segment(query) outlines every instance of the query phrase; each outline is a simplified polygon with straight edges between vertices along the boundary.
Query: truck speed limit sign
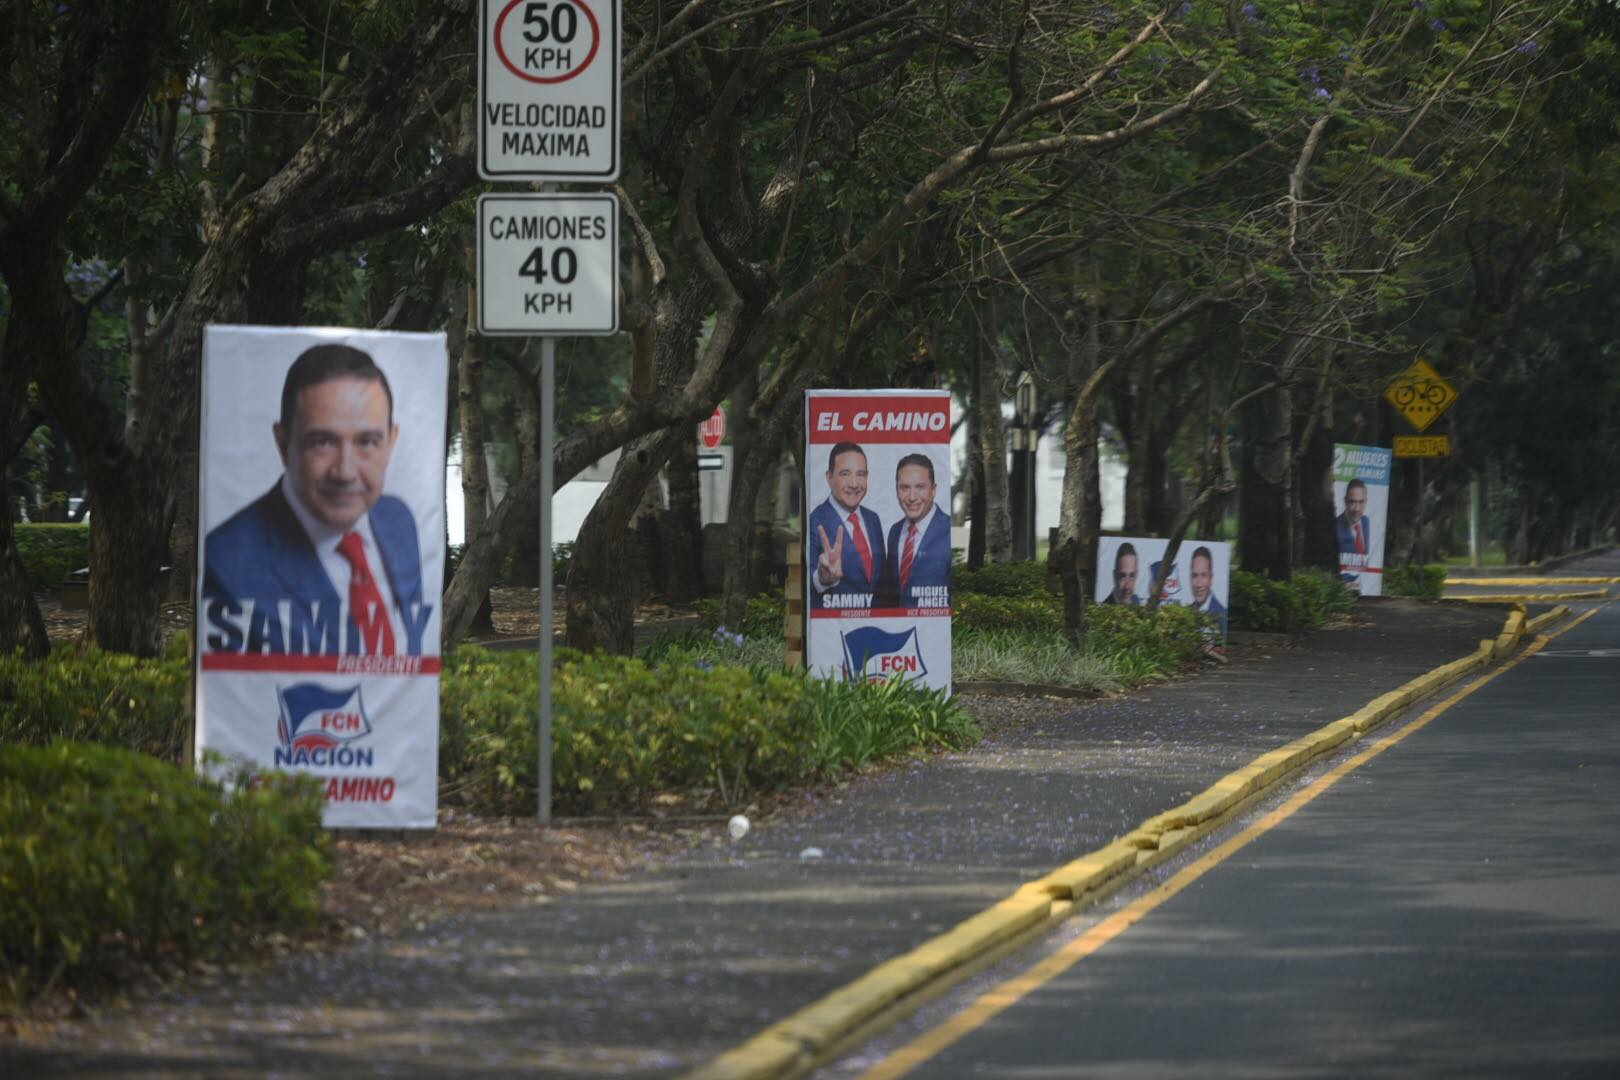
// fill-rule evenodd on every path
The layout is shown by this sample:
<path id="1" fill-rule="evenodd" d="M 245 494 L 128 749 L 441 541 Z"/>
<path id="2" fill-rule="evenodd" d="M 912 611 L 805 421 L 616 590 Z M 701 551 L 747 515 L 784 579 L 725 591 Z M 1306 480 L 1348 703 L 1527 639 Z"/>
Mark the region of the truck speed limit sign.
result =
<path id="1" fill-rule="evenodd" d="M 617 332 L 618 199 L 614 194 L 485 194 L 478 199 L 478 330 L 485 335 L 572 336 L 610 335 Z"/>
<path id="2" fill-rule="evenodd" d="M 619 177 L 621 0 L 482 0 L 479 58 L 479 172 L 484 179 L 577 180 L 609 182 Z"/>

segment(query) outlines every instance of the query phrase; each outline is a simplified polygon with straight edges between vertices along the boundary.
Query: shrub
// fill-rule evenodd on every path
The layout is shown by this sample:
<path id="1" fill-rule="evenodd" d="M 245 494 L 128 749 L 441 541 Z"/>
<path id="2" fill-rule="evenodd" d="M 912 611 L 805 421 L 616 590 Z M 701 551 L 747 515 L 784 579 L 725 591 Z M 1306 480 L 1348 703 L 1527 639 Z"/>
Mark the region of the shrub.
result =
<path id="1" fill-rule="evenodd" d="M 93 649 L 80 652 L 73 645 L 59 644 L 44 663 L 35 663 L 13 655 L 0 655 L 0 743 L 42 746 L 60 739 L 116 745 L 178 764 L 184 756 L 189 727 L 186 704 L 188 676 L 185 641 L 175 643 L 165 658 L 152 661 Z"/>
<path id="2" fill-rule="evenodd" d="M 14 526 L 17 546 L 27 577 L 35 589 L 55 587 L 76 571 L 86 567 L 89 561 L 89 525 L 85 523 L 20 523 Z"/>
<path id="3" fill-rule="evenodd" d="M 1127 684 L 1167 673 L 1201 655 L 1208 640 L 1208 630 L 1215 625 L 1213 618 L 1186 606 L 1161 604 L 1156 610 L 1137 606 L 1093 604 L 1087 608 L 1087 653 L 1107 658 L 1113 664 L 1116 676 Z"/>
<path id="4" fill-rule="evenodd" d="M 1044 592 L 1038 596 L 1010 595 L 985 595 L 959 592 L 953 589 L 953 630 L 958 633 L 1016 630 L 1044 632 L 1061 631 L 1063 626 L 1063 599 L 1059 596 Z"/>
<path id="5" fill-rule="evenodd" d="M 1234 569 L 1231 574 L 1231 598 L 1228 623 L 1232 629 L 1267 632 L 1291 633 L 1319 628 L 1331 613 L 1348 610 L 1353 606 L 1354 596 L 1337 576 L 1322 571 L 1310 570 L 1297 572 L 1287 581 L 1277 581 L 1259 574 Z"/>
<path id="6" fill-rule="evenodd" d="M 953 675 L 959 681 L 987 681 L 1064 686 L 1105 692 L 1121 689 L 1122 683 L 1111 660 L 1097 652 L 1077 653 L 1061 631 L 1020 631 L 1000 630 L 965 635 L 955 643 L 953 651 Z"/>
<path id="7" fill-rule="evenodd" d="M 560 808 L 575 810 L 636 807 L 661 791 L 717 791 L 724 802 L 736 802 L 744 792 L 829 773 L 845 764 L 905 746 L 961 745 L 971 737 L 971 723 L 953 704 L 918 688 L 898 686 L 883 696 L 858 684 L 829 683 L 766 667 L 714 666 L 672 661 L 656 666 L 640 659 L 563 651 L 553 677 L 555 797 Z M 449 659 L 441 705 L 441 769 L 446 791 L 485 811 L 517 811 L 531 808 L 537 784 L 537 674 L 532 657 L 463 647 Z"/>
<path id="8" fill-rule="evenodd" d="M 1386 571 L 1384 579 L 1385 594 L 1397 596 L 1437 598 L 1443 596 L 1447 571 L 1443 564 L 1414 565 L 1409 564 Z"/>
<path id="9" fill-rule="evenodd" d="M 750 598 L 747 602 L 742 626 L 726 628 L 743 634 L 745 638 L 773 637 L 780 641 L 784 637 L 785 601 L 779 596 L 763 595 Z M 717 598 L 706 598 L 698 601 L 696 605 L 700 628 L 706 635 L 720 628 L 721 622 L 722 601 Z"/>
<path id="10" fill-rule="evenodd" d="M 876 683 L 810 679 L 805 681 L 814 720 L 814 740 L 809 761 L 812 775 L 828 776 L 915 749 L 949 749 L 969 745 L 981 736 L 976 724 L 939 690 L 932 690 L 897 680 Z"/>
<path id="11" fill-rule="evenodd" d="M 105 746 L 59 743 L 46 747 L 0 746 L 0 959 L 7 997 L 18 1002 L 56 983 L 105 979 L 130 960 L 153 964 L 232 952 L 255 931 L 308 927 L 318 916 L 318 886 L 329 871 L 328 840 L 322 829 L 319 785 L 305 778 L 231 793 L 185 770 L 136 753 Z"/>
<path id="12" fill-rule="evenodd" d="M 970 724 L 956 706 L 915 686 L 894 690 L 886 697 L 856 685 L 835 684 L 836 690 L 782 669 L 782 638 L 762 636 L 739 645 L 728 635 L 691 631 L 666 641 L 657 664 L 636 658 L 563 652 L 553 673 L 554 771 L 559 806 L 583 809 L 638 806 L 658 791 L 715 789 L 729 802 L 745 791 L 818 776 L 900 746 L 961 745 Z M 121 745 L 180 762 L 188 735 L 184 706 L 187 668 L 182 648 L 163 661 L 59 648 L 44 665 L 0 657 L 0 741 L 40 746 L 62 738 Z M 533 654 L 488 652 L 466 647 L 447 656 L 441 684 L 440 776 L 445 794 L 497 812 L 531 808 L 537 784 L 537 671 Z M 849 737 L 829 735 L 829 726 L 850 732 Z"/>
<path id="13" fill-rule="evenodd" d="M 997 564 L 987 564 L 976 571 L 957 564 L 951 568 L 951 586 L 954 599 L 966 594 L 984 596 L 1042 598 L 1051 595 L 1047 585 L 1047 562 L 1032 560 Z"/>

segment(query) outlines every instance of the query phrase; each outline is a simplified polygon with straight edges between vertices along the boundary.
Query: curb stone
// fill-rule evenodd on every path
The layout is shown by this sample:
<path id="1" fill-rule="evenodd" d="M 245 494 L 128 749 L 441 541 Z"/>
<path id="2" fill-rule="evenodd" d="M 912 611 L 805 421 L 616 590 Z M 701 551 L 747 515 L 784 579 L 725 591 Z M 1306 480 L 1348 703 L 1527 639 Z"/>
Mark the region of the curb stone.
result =
<path id="1" fill-rule="evenodd" d="M 685 1075 L 685 1080 L 774 1080 L 802 1076 L 848 1047 L 854 1035 L 876 1034 L 882 1017 L 894 1020 L 976 970 L 975 960 L 1028 940 L 1178 852 L 1227 820 L 1233 813 L 1315 759 L 1385 723 L 1413 703 L 1502 658 L 1530 635 L 1569 615 L 1569 607 L 1561 605 L 1531 620 L 1521 605 L 1511 611 L 1497 639 L 1484 639 L 1473 653 L 1436 668 L 1375 699 L 1348 715 L 1256 758 L 1181 805 L 1152 816 L 1124 836 L 1018 888 L 1007 898 L 770 1026 L 757 1035 Z"/>

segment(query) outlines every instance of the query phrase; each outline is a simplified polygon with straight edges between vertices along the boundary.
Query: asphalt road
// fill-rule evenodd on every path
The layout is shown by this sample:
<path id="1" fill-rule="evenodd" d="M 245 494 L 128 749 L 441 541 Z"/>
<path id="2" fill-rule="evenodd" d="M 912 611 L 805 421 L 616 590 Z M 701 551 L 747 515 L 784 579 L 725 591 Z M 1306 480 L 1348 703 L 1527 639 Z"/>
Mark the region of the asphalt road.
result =
<path id="1" fill-rule="evenodd" d="M 1024 975 L 1023 994 L 1001 982 L 1003 1012 L 985 1007 L 993 982 L 963 996 L 923 1037 L 965 1033 L 903 1075 L 919 1077 L 1439 1076 L 1620 1077 L 1620 606 L 1609 605 L 1341 778 L 1289 817 L 1236 850 L 1100 948 L 1035 986 L 1080 939 L 1049 944 L 1046 971 L 1032 975 L 1035 955 L 998 977 Z"/>

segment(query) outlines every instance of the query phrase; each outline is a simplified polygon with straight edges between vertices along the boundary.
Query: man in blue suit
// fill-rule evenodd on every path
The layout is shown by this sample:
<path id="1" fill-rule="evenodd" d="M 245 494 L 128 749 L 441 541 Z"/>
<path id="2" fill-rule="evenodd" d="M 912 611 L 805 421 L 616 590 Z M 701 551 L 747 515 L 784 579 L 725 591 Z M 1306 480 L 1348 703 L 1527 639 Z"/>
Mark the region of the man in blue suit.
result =
<path id="1" fill-rule="evenodd" d="M 419 655 L 432 607 L 424 603 L 417 526 L 409 509 L 400 499 L 382 494 L 384 477 L 398 434 L 388 380 L 367 353 L 343 344 L 322 344 L 306 350 L 293 363 L 284 382 L 279 422 L 272 429 L 284 466 L 283 476 L 269 491 L 206 535 L 204 551 L 205 644 L 209 652 L 313 654 Z"/>
<path id="2" fill-rule="evenodd" d="M 936 484 L 933 462 L 926 454 L 914 453 L 901 458 L 896 469 L 896 497 L 904 515 L 888 532 L 882 606 L 908 608 L 949 606 L 948 586 L 951 557 L 950 519 L 935 506 Z"/>
<path id="3" fill-rule="evenodd" d="M 1347 483 L 1344 498 L 1344 510 L 1335 520 L 1342 579 L 1353 592 L 1360 593 L 1360 571 L 1367 564 L 1367 555 L 1371 548 L 1371 521 L 1365 512 L 1368 500 L 1367 487 L 1364 481 L 1356 477 Z"/>
<path id="4" fill-rule="evenodd" d="M 884 563 L 885 549 L 879 516 L 860 505 L 866 494 L 868 483 L 867 457 L 861 447 L 852 442 L 838 442 L 829 451 L 827 479 L 830 495 L 809 514 L 809 524 L 812 608 L 864 608 L 873 606 L 872 599 Z"/>
<path id="5" fill-rule="evenodd" d="M 1213 562 L 1211 550 L 1206 546 L 1199 546 L 1193 552 L 1190 564 L 1190 583 L 1192 602 L 1191 606 L 1196 610 L 1216 617 L 1223 637 L 1227 627 L 1227 610 L 1213 592 Z"/>

